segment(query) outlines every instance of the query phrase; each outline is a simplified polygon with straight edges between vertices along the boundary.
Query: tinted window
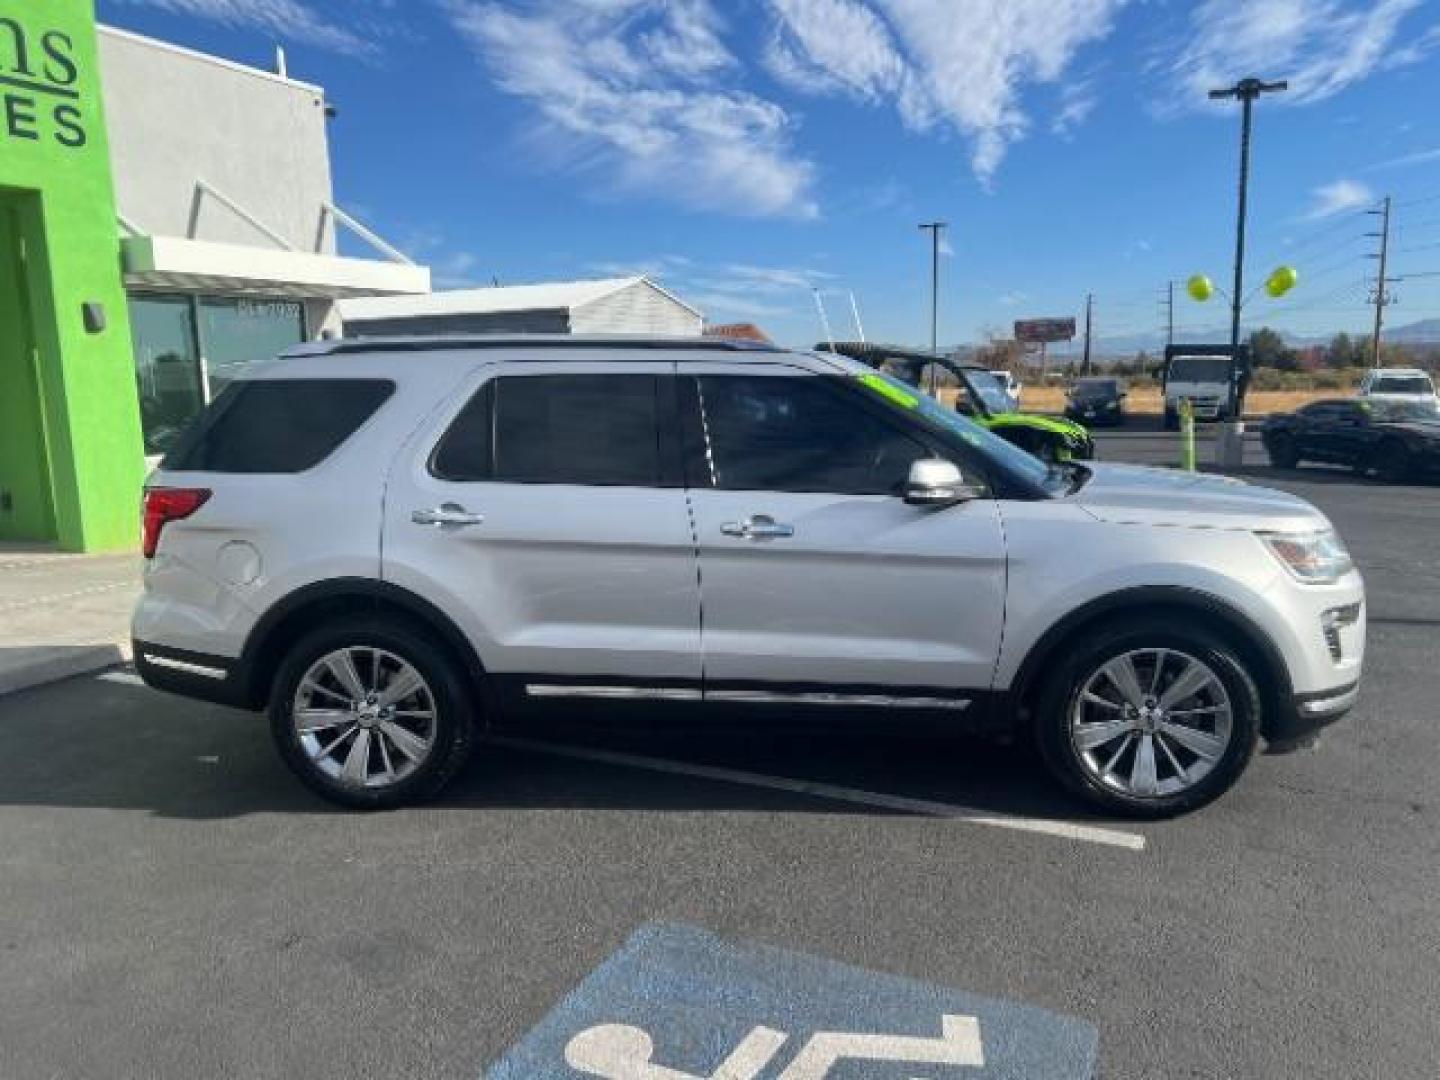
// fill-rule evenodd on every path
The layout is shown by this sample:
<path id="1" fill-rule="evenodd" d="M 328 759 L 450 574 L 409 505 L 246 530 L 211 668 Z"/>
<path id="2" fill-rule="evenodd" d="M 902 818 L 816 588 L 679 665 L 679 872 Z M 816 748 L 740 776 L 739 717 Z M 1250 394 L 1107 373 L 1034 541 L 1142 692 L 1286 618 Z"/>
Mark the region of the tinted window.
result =
<path id="1" fill-rule="evenodd" d="M 867 494 L 896 494 L 902 491 L 912 462 L 931 455 L 925 446 L 873 415 L 853 399 L 817 378 L 791 377 L 706 376 L 699 379 L 703 419 L 709 439 L 715 486 L 726 489 Z"/>
<path id="2" fill-rule="evenodd" d="M 659 468 L 656 377 L 647 375 L 576 375 L 501 377 L 495 387 L 493 476 L 498 481 L 597 485 L 658 486 Z"/>
<path id="3" fill-rule="evenodd" d="M 470 400 L 443 437 L 432 458 L 431 471 L 438 478 L 460 482 L 490 480 L 493 475 L 493 406 L 495 381 L 491 380 Z"/>
<path id="4" fill-rule="evenodd" d="M 1423 376 L 1383 376 L 1376 379 L 1371 386 L 1371 392 L 1379 394 L 1432 394 L 1434 391 L 1429 379 Z"/>
<path id="5" fill-rule="evenodd" d="M 394 384 L 383 380 L 333 379 L 304 379 L 296 380 L 243 380 L 232 383 L 167 455 L 162 466 L 169 470 L 241 473 L 297 473 L 319 464 L 364 423 L 393 392 Z"/>
<path id="6" fill-rule="evenodd" d="M 1166 381 L 1208 383 L 1229 381 L 1231 368 L 1230 358 L 1225 356 L 1204 356 L 1183 355 L 1172 358 Z"/>

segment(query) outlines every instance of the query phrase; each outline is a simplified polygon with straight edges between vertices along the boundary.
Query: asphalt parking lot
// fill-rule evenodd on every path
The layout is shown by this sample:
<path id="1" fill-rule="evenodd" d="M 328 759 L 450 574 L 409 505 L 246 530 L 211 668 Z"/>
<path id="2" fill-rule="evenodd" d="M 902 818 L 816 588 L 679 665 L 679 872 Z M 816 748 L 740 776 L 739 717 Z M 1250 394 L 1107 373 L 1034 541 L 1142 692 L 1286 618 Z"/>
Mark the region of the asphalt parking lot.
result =
<path id="1" fill-rule="evenodd" d="M 259 717 L 158 695 L 121 670 L 0 699 L 0 1077 L 475 1077 L 501 1059 L 637 931 L 655 924 L 690 926 L 743 946 L 766 946 L 1078 1017 L 1097 1029 L 1102 1077 L 1433 1077 L 1440 999 L 1440 486 L 1388 487 L 1324 469 L 1275 474 L 1252 445 L 1243 474 L 1314 500 L 1339 526 L 1369 582 L 1370 640 L 1365 688 L 1358 709 L 1311 751 L 1258 758 L 1238 789 L 1200 814 L 1158 825 L 1096 819 L 1053 789 L 1025 750 L 915 733 L 673 729 L 580 730 L 561 721 L 525 735 L 529 743 L 485 746 L 438 804 L 384 815 L 339 814 L 307 794 L 282 769 Z M 1160 463 L 1176 460 L 1174 436 L 1133 428 L 1098 438 L 1103 458 Z M 843 1071 L 843 1077 L 972 1076 L 963 1064 Z M 657 1019 L 655 1060 L 679 1069 L 715 1068 L 675 1058 Z M 793 1003 L 817 992 L 797 964 L 786 992 Z"/>

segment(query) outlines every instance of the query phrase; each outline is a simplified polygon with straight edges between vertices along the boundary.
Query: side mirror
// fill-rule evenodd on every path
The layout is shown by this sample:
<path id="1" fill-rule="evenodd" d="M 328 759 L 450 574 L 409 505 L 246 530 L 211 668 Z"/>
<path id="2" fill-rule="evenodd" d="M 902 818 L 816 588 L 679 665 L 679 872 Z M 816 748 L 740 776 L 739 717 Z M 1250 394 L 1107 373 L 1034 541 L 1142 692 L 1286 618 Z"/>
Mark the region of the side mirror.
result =
<path id="1" fill-rule="evenodd" d="M 944 459 L 930 458 L 915 461 L 911 466 L 905 488 L 904 501 L 909 505 L 939 508 L 951 506 L 977 498 L 979 494 L 975 489 L 966 484 L 960 469 L 953 463 Z"/>

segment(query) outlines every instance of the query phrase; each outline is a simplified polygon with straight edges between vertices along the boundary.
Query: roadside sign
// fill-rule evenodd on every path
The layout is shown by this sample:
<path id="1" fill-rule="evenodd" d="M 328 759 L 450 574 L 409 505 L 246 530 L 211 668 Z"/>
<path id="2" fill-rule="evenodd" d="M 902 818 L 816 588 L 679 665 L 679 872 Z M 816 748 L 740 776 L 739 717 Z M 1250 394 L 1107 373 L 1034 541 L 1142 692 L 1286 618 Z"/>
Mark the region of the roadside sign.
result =
<path id="1" fill-rule="evenodd" d="M 1050 318 L 1019 320 L 1014 321 L 1014 336 L 1016 341 L 1024 343 L 1042 343 L 1073 340 L 1076 332 L 1076 318 Z"/>
<path id="2" fill-rule="evenodd" d="M 1029 1006 L 866 970 L 769 946 L 730 943 L 705 931 L 686 926 L 654 924 L 641 929 L 561 1002 L 558 1008 L 484 1075 L 485 1080 L 574 1080 L 856 1080 L 860 1077 L 998 1080 L 1092 1080 L 1096 1070 L 1099 1034 L 1089 1022 Z"/>

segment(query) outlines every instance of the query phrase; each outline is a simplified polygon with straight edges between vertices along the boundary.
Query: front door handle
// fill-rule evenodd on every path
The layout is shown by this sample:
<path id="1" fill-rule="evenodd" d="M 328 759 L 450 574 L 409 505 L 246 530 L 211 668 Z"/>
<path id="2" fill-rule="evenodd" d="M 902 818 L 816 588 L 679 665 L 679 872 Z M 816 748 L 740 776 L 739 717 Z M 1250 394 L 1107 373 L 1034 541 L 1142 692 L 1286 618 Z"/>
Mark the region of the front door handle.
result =
<path id="1" fill-rule="evenodd" d="M 466 511 L 464 507 L 452 502 L 447 502 L 436 508 L 415 510 L 411 515 L 411 522 L 421 525 L 461 527 L 482 524 L 484 519 L 482 515 Z"/>
<path id="2" fill-rule="evenodd" d="M 793 526 L 775 521 L 772 517 L 762 514 L 756 514 L 740 522 L 726 522 L 721 525 L 721 531 L 724 535 L 755 540 L 786 538 L 792 537 L 795 531 Z"/>

